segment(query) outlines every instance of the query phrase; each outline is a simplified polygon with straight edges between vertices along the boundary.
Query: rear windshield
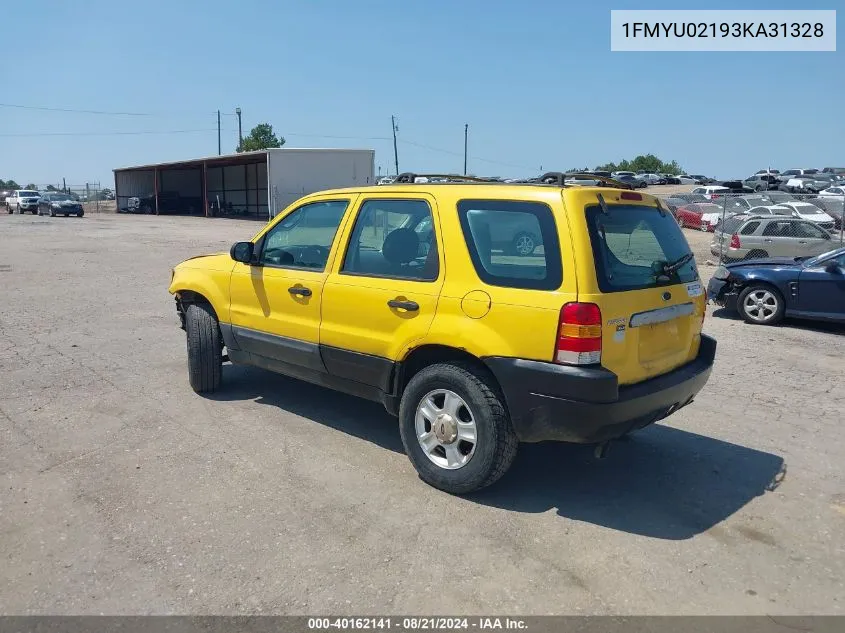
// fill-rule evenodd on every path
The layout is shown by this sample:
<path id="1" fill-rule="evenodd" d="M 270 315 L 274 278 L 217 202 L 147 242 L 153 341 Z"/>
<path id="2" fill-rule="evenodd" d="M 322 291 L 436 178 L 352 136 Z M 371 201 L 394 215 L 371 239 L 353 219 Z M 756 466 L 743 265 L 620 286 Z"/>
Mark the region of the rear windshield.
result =
<path id="1" fill-rule="evenodd" d="M 733 234 L 747 219 L 746 217 L 733 217 L 725 219 L 720 230 L 725 233 L 729 233 Z"/>
<path id="2" fill-rule="evenodd" d="M 598 206 L 588 206 L 586 213 L 593 250 L 599 286 L 603 292 L 610 292 L 640 289 L 664 285 L 691 282 L 698 279 L 697 269 L 688 244 L 676 220 L 669 213 L 661 213 L 657 208 L 628 205 L 609 205 L 606 213 Z M 676 268 L 673 264 L 688 259 L 684 264 Z"/>

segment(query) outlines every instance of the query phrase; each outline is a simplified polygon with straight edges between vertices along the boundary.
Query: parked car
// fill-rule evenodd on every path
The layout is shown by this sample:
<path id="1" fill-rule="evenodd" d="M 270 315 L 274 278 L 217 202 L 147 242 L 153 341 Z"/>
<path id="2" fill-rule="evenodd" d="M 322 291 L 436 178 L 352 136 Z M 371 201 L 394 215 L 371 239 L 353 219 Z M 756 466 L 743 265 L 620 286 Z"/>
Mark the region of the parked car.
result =
<path id="1" fill-rule="evenodd" d="M 703 231 L 708 231 L 712 232 L 723 217 L 723 209 L 719 205 L 709 202 L 705 203 L 693 203 L 678 207 L 675 213 L 675 217 L 682 228 L 691 228 Z"/>
<path id="2" fill-rule="evenodd" d="M 719 185 L 708 185 L 706 186 L 701 186 L 693 189 L 691 193 L 702 194 L 706 196 L 712 201 L 727 193 L 732 191 L 727 187 Z"/>
<path id="3" fill-rule="evenodd" d="M 762 174 L 777 175 L 781 173 L 778 169 L 774 169 L 768 168 L 770 169 L 759 170 L 755 172 L 755 175 L 764 175 Z"/>
<path id="4" fill-rule="evenodd" d="M 635 189 L 644 188 L 648 186 L 646 182 L 638 177 L 626 174 L 624 174 L 614 177 L 614 179 L 620 182 L 624 183 L 628 185 Z"/>
<path id="5" fill-rule="evenodd" d="M 7 205 L 10 213 L 13 212 L 18 213 L 31 212 L 34 216 L 38 211 L 38 201 L 41 196 L 40 191 L 21 189 L 13 191 L 7 198 Z"/>
<path id="6" fill-rule="evenodd" d="M 829 173 L 841 176 L 845 176 L 845 167 L 826 167 L 822 169 L 822 173 Z"/>
<path id="7" fill-rule="evenodd" d="M 812 198 L 808 198 L 806 201 L 816 206 L 833 218 L 834 222 L 835 230 L 839 231 L 843 230 L 845 210 L 845 201 L 842 197 L 822 196 Z"/>
<path id="8" fill-rule="evenodd" d="M 679 180 L 678 184 L 701 184 L 700 180 L 694 177 L 682 174 L 675 177 Z"/>
<path id="9" fill-rule="evenodd" d="M 515 184 L 432 184 L 420 183 L 317 192 L 300 199 L 259 230 L 252 240 L 234 243 L 229 253 L 189 258 L 171 270 L 168 291 L 175 296 L 180 325 L 186 330 L 188 382 L 197 393 L 214 393 L 222 387 L 224 355 L 231 362 L 259 367 L 382 403 L 396 417 L 405 451 L 423 481 L 450 493 L 463 494 L 488 486 L 508 471 L 520 441 L 562 440 L 599 445 L 662 419 L 689 404 L 709 379 L 717 343 L 702 332 L 706 300 L 692 252 L 676 222 L 648 194 L 602 188 L 563 187 L 552 197 L 549 189 Z M 514 227 L 530 223 L 542 237 L 543 248 L 518 262 L 492 247 L 491 230 L 514 221 Z M 409 216 L 434 228 L 429 249 L 420 249 L 420 233 L 402 225 Z M 316 231 L 309 219 L 314 212 L 333 221 Z"/>
<path id="10" fill-rule="evenodd" d="M 612 172 L 611 177 L 616 178 L 620 176 L 636 176 L 635 172 L 629 171 L 615 171 L 617 172 Z"/>
<path id="11" fill-rule="evenodd" d="M 793 193 L 816 193 L 828 187 L 830 183 L 826 180 L 817 178 L 812 175 L 806 175 L 791 177 L 785 184 L 785 189 Z"/>
<path id="12" fill-rule="evenodd" d="M 193 196 L 184 196 L 175 191 L 163 191 L 158 194 L 158 214 L 194 213 L 202 210 L 202 198 Z M 156 212 L 156 200 L 154 194 L 130 197 L 127 206 L 127 212 L 134 213 L 152 214 Z"/>
<path id="13" fill-rule="evenodd" d="M 711 248 L 711 254 L 722 257 L 727 261 L 735 261 L 773 256 L 784 257 L 814 256 L 831 250 L 835 244 L 830 233 L 813 222 L 793 217 L 744 214 L 728 218 L 715 230 Z"/>
<path id="14" fill-rule="evenodd" d="M 703 175 L 697 174 L 689 174 L 690 178 L 696 179 L 697 184 L 705 185 L 709 185 L 714 183 L 717 181 L 714 179 Z"/>
<path id="15" fill-rule="evenodd" d="M 56 192 L 47 192 L 38 200 L 37 215 L 48 215 L 52 217 L 59 215 L 66 217 L 70 215 L 75 215 L 78 217 L 83 217 L 84 213 L 83 205 L 68 194 Z"/>
<path id="16" fill-rule="evenodd" d="M 789 169 L 781 173 L 781 180 L 787 180 L 792 177 L 797 176 L 807 175 L 811 175 L 819 172 L 819 170 L 814 168 L 800 169 L 795 168 Z"/>
<path id="17" fill-rule="evenodd" d="M 779 178 L 775 175 L 771 174 L 755 174 L 742 181 L 745 186 L 756 191 L 764 191 L 770 189 L 777 189 L 780 182 Z"/>
<path id="18" fill-rule="evenodd" d="M 670 184 L 674 185 L 683 184 L 678 176 L 671 174 L 659 174 L 662 178 L 662 182 L 659 184 Z M 688 184 L 693 184 L 691 183 L 685 183 Z"/>
<path id="19" fill-rule="evenodd" d="M 762 194 L 761 196 L 771 201 L 772 204 L 779 204 L 783 202 L 790 201 L 794 201 L 799 199 L 796 196 L 790 193 L 782 191 L 769 190 Z"/>
<path id="20" fill-rule="evenodd" d="M 838 322 L 845 322 L 845 248 L 838 248 L 811 258 L 770 258 L 718 266 L 708 285 L 708 295 L 716 304 L 737 312 L 747 322 L 752 324 L 773 325 L 788 317 Z"/>
<path id="21" fill-rule="evenodd" d="M 818 207 L 808 202 L 800 201 L 789 201 L 778 205 L 790 209 L 795 217 L 814 222 L 827 231 L 831 231 L 835 229 L 834 218 Z"/>
<path id="22" fill-rule="evenodd" d="M 656 185 L 665 184 L 665 178 L 661 175 L 654 173 L 645 173 L 641 174 L 637 174 L 637 177 L 645 181 L 649 186 Z"/>
<path id="23" fill-rule="evenodd" d="M 672 211 L 673 215 L 679 207 L 692 203 L 710 202 L 709 198 L 703 194 L 693 193 L 687 194 L 674 194 L 664 199 L 666 206 Z"/>

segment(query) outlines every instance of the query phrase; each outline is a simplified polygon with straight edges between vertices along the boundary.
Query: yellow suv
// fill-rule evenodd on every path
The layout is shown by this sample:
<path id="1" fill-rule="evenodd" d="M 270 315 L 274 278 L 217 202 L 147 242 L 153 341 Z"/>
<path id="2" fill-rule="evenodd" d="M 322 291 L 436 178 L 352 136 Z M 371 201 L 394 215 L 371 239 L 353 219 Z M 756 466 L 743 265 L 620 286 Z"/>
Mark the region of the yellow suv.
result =
<path id="1" fill-rule="evenodd" d="M 566 187 L 560 174 L 545 179 L 553 184 L 472 182 L 418 183 L 412 173 L 393 185 L 332 190 L 308 195 L 284 210 L 251 240 L 234 244 L 229 253 L 192 258 L 174 267 L 170 287 L 186 334 L 190 384 L 196 392 L 213 392 L 221 386 L 223 361 L 252 365 L 382 403 L 398 420 L 406 453 L 424 481 L 449 493 L 466 493 L 494 483 L 511 466 L 519 443 L 552 440 L 594 444 L 598 446 L 664 418 L 690 403 L 709 378 L 716 347 L 716 340 L 701 334 L 706 298 L 689 245 L 670 212 L 651 195 L 614 187 L 614 180 L 595 187 Z"/>

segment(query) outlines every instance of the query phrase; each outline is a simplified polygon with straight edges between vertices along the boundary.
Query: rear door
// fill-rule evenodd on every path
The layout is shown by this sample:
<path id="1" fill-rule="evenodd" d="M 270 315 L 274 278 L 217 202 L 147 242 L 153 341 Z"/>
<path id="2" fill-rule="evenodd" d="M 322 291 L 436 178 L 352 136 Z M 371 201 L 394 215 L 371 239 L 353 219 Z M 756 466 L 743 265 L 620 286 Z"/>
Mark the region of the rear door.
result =
<path id="1" fill-rule="evenodd" d="M 587 201 L 582 212 L 589 235 L 589 245 L 579 252 L 579 301 L 599 304 L 602 315 L 602 365 L 617 374 L 620 384 L 636 383 L 668 372 L 694 359 L 698 351 L 705 304 L 704 290 L 689 246 L 681 230 L 668 213 L 659 211 L 653 198 L 642 196 L 642 201 L 620 199 L 619 194 L 607 193 L 605 210 L 596 202 Z M 578 216 L 568 203 L 570 218 Z"/>
<path id="2" fill-rule="evenodd" d="M 393 361 L 427 334 L 434 317 L 443 280 L 442 249 L 438 248 L 439 228 L 436 203 L 432 196 L 420 193 L 394 194 L 369 194 L 361 197 L 354 219 L 342 236 L 344 245 L 323 290 L 322 317 L 319 338 L 322 358 L 329 373 L 388 391 Z"/>

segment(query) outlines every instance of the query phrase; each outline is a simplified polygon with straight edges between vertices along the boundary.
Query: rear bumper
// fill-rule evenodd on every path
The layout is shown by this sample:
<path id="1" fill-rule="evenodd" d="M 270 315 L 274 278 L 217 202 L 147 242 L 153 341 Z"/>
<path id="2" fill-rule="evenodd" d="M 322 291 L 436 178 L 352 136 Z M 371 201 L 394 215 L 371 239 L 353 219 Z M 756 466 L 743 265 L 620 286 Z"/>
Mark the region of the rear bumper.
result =
<path id="1" fill-rule="evenodd" d="M 536 442 L 549 440 L 582 443 L 597 443 L 617 438 L 632 430 L 645 427 L 668 416 L 690 403 L 709 378 L 715 356 L 716 340 L 702 334 L 698 357 L 693 361 L 664 375 L 631 386 L 619 386 L 617 376 L 607 369 L 574 367 L 521 359 L 494 357 L 484 359 L 502 387 L 516 433 L 521 442 Z"/>

